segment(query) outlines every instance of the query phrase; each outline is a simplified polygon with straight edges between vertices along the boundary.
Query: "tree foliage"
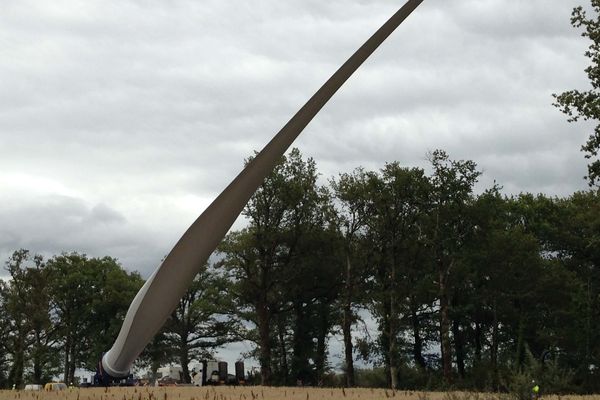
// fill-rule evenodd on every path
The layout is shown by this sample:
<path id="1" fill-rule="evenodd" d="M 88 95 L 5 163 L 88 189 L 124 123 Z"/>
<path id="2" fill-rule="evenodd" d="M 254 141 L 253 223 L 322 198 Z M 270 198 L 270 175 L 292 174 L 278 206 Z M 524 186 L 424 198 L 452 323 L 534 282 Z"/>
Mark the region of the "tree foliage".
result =
<path id="1" fill-rule="evenodd" d="M 573 10 L 571 21 L 573 27 L 583 29 L 582 36 L 592 41 L 584 55 L 590 59 L 590 65 L 585 69 L 591 88 L 587 90 L 570 90 L 554 96 L 555 100 L 555 106 L 568 116 L 569 122 L 574 122 L 580 119 L 595 121 L 597 124 L 586 142 L 581 149 L 585 153 L 585 157 L 590 160 L 588 166 L 588 177 L 590 186 L 600 186 L 600 161 L 598 157 L 600 149 L 600 24 L 600 0 L 591 0 L 592 15 L 586 12 L 582 6 L 577 7 Z"/>
<path id="2" fill-rule="evenodd" d="M 480 174 L 473 160 L 454 160 L 441 149 L 430 154 L 430 173 L 393 162 L 374 172 L 360 168 L 321 185 L 315 162 L 292 150 L 265 181 L 245 209 L 246 227 L 230 232 L 219 248 L 214 264 L 203 267 L 161 331 L 147 347 L 137 364 L 154 372 L 163 364 L 180 363 L 188 380 L 187 362 L 212 356 L 213 349 L 231 341 L 244 340 L 254 343 L 251 353 L 262 369 L 252 377 L 265 384 L 290 385 L 365 384 L 412 390 L 454 388 L 527 393 L 527 383 L 534 377 L 545 391 L 599 391 L 600 339 L 600 192 L 580 192 L 561 198 L 527 194 L 504 196 L 497 184 L 477 194 L 473 188 Z M 46 259 L 19 249 L 5 263 L 10 279 L 0 285 L 0 384 L 4 387 L 44 381 L 59 374 L 70 383 L 79 368 L 91 368 L 115 338 L 130 302 L 143 281 L 137 273 L 127 272 L 113 257 L 91 258 L 79 253 L 66 253 Z M 343 347 L 343 358 L 337 366 L 328 346 L 337 339 Z M 374 368 L 354 368 L 358 357 Z M 343 376 L 334 375 L 341 368 Z"/>
<path id="3" fill-rule="evenodd" d="M 166 342 L 163 348 L 172 350 L 177 357 L 182 368 L 185 382 L 190 384 L 191 380 L 188 364 L 193 360 L 201 360 L 211 358 L 212 350 L 223 345 L 240 339 L 239 332 L 241 328 L 235 319 L 230 317 L 233 307 L 231 295 L 227 290 L 227 282 L 216 270 L 204 265 L 180 301 L 163 329 L 162 336 Z"/>

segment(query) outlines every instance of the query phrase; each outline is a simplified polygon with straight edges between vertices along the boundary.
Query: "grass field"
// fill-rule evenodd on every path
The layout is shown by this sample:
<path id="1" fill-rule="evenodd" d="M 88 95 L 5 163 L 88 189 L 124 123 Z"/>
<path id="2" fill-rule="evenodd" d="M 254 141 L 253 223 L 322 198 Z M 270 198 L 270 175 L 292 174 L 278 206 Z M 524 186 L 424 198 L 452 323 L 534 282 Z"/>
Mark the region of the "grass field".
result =
<path id="1" fill-rule="evenodd" d="M 285 399 L 296 400 L 370 400 L 385 399 L 408 400 L 503 400 L 505 396 L 490 394 L 450 392 L 445 393 L 437 392 L 416 392 L 361 388 L 347 389 L 284 387 L 267 387 L 253 386 L 251 387 L 206 387 L 202 388 L 186 387 L 149 387 L 74 389 L 57 392 L 0 391 L 0 400 L 36 400 L 40 399 L 73 400 L 281 400 Z M 544 396 L 543 400 L 600 400 L 600 396 Z"/>

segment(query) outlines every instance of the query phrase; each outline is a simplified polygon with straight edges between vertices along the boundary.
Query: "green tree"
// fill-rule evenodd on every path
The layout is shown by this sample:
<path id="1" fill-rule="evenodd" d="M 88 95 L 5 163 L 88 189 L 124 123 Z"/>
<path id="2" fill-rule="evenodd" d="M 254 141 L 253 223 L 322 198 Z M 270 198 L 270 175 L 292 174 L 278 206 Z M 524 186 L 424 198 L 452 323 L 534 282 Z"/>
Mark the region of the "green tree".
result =
<path id="1" fill-rule="evenodd" d="M 175 348 L 173 348 L 173 341 L 168 338 L 164 331 L 169 328 L 163 325 L 163 328 L 159 331 L 145 348 L 136 362 L 135 367 L 140 370 L 149 369 L 150 379 L 153 381 L 157 379 L 157 371 L 162 366 L 175 362 L 177 358 L 177 352 Z"/>
<path id="2" fill-rule="evenodd" d="M 335 229 L 325 229 L 318 223 L 313 225 L 313 229 L 304 233 L 296 246 L 298 256 L 291 260 L 290 267 L 291 273 L 288 279 L 284 282 L 285 298 L 291 313 L 289 320 L 291 329 L 290 339 L 292 352 L 291 367 L 291 376 L 305 384 L 322 384 L 327 367 L 327 339 L 336 320 L 336 314 L 333 306 L 339 294 L 341 283 L 336 277 L 340 276 L 342 267 L 341 258 L 339 253 L 340 245 L 338 233 Z"/>
<path id="3" fill-rule="evenodd" d="M 597 373 L 589 366 L 600 365 L 600 313 L 600 193 L 596 191 L 576 192 L 569 197 L 555 200 L 553 210 L 543 227 L 546 246 L 549 254 L 567 270 L 573 273 L 578 281 L 578 290 L 573 290 L 572 294 L 574 305 L 569 315 L 571 322 L 564 325 L 569 331 L 564 333 L 564 337 L 572 339 L 567 343 L 563 343 L 562 347 L 572 355 L 568 365 L 576 371 L 577 383 L 589 391 L 596 391 L 600 389 Z"/>
<path id="4" fill-rule="evenodd" d="M 9 325 L 8 346 L 11 357 L 11 367 L 9 371 L 8 382 L 9 386 L 15 385 L 20 388 L 23 384 L 23 381 L 27 343 L 27 338 L 29 330 L 28 309 L 27 305 L 30 293 L 26 276 L 26 264 L 29 258 L 29 251 L 22 249 L 15 251 L 6 263 L 6 269 L 9 273 L 11 278 L 7 293 L 6 304 Z"/>
<path id="5" fill-rule="evenodd" d="M 82 353 L 86 351 L 86 343 L 91 333 L 91 305 L 94 301 L 92 289 L 96 283 L 90 271 L 86 256 L 74 253 L 52 257 L 48 262 L 48 267 L 51 272 L 51 300 L 56 313 L 61 341 L 60 345 L 63 357 L 63 382 L 70 383 L 74 381 L 75 368 L 83 366 L 84 360 Z"/>
<path id="6" fill-rule="evenodd" d="M 126 271 L 115 258 L 106 256 L 86 259 L 86 272 L 91 280 L 91 286 L 87 287 L 91 295 L 91 302 L 86 307 L 89 314 L 89 322 L 88 327 L 90 333 L 85 342 L 85 350 L 81 352 L 83 366 L 89 370 L 94 370 L 97 364 L 99 355 L 110 347 L 120 331 L 124 317 L 132 301 L 144 282 L 139 273 Z"/>
<path id="7" fill-rule="evenodd" d="M 574 122 L 580 119 L 594 121 L 598 123 L 581 149 L 585 153 L 585 157 L 590 160 L 588 167 L 588 177 L 590 186 L 600 184 L 600 160 L 598 156 L 600 149 L 600 25 L 600 0 L 590 0 L 592 11 L 591 17 L 580 5 L 573 10 L 571 20 L 573 27 L 583 29 L 582 36 L 589 38 L 592 42 L 584 55 L 590 59 L 591 63 L 585 70 L 592 88 L 585 90 L 572 90 L 564 92 L 559 95 L 554 94 L 555 106 L 560 108 L 568 117 L 569 122 Z"/>
<path id="8" fill-rule="evenodd" d="M 500 345 L 500 320 L 503 296 L 505 283 L 503 279 L 505 272 L 502 267 L 506 245 L 502 245 L 499 239 L 512 237 L 506 231 L 508 227 L 507 212 L 508 208 L 506 199 L 501 196 L 499 187 L 495 186 L 477 197 L 470 210 L 470 217 L 474 225 L 473 233 L 463 247 L 460 257 L 461 270 L 459 274 L 455 274 L 455 301 L 453 307 L 453 316 L 455 321 L 463 321 L 467 327 L 471 327 L 470 331 L 472 366 L 474 371 L 473 384 L 481 390 L 490 388 L 497 389 L 499 380 L 498 356 Z M 461 305 L 457 298 L 460 291 Z M 460 351 L 457 347 L 456 352 Z"/>
<path id="9" fill-rule="evenodd" d="M 50 305 L 48 295 L 48 273 L 42 257 L 38 255 L 31 256 L 28 250 L 22 249 L 14 252 L 6 263 L 6 270 L 10 273 L 11 278 L 6 291 L 6 298 L 5 309 L 7 313 L 9 330 L 8 340 L 12 363 L 8 379 L 10 385 L 22 386 L 26 374 L 34 383 L 40 383 L 53 375 L 55 363 L 54 330 L 52 325 Z M 28 375 L 29 366 L 32 372 Z"/>
<path id="10" fill-rule="evenodd" d="M 272 381 L 274 343 L 279 340 L 279 365 L 283 382 L 291 375 L 287 356 L 288 352 L 285 336 L 276 335 L 273 329 L 276 320 L 281 324 L 286 319 L 280 314 L 290 310 L 288 287 L 290 283 L 304 276 L 299 268 L 304 255 L 300 252 L 307 247 L 302 244 L 324 221 L 328 196 L 316 183 L 318 175 L 313 159 L 303 160 L 298 149 L 293 149 L 275 168 L 251 198 L 243 213 L 249 219 L 249 226 L 241 231 L 230 233 L 219 248 L 224 257 L 222 264 L 228 272 L 232 290 L 238 300 L 239 315 L 255 324 L 257 330 L 250 333 L 249 339 L 256 341 L 263 385 Z"/>
<path id="11" fill-rule="evenodd" d="M 4 388 L 8 387 L 7 377 L 5 371 L 8 371 L 8 358 L 9 348 L 8 350 L 10 319 L 6 307 L 8 292 L 8 288 L 5 282 L 0 279 L 0 388 Z"/>
<path id="12" fill-rule="evenodd" d="M 472 229 L 472 222 L 467 217 L 467 209 L 472 199 L 473 187 L 481 173 L 476 170 L 476 164 L 470 160 L 451 161 L 449 157 L 443 150 L 436 150 L 429 156 L 433 171 L 430 181 L 432 186 L 432 206 L 430 228 L 430 239 L 438 275 L 437 280 L 438 287 L 440 346 L 442 361 L 442 369 L 444 378 L 447 383 L 452 382 L 452 350 L 450 338 L 450 329 L 451 321 L 450 314 L 451 296 L 454 291 L 451 285 L 451 276 L 459 253 Z"/>
<path id="13" fill-rule="evenodd" d="M 561 213 L 556 201 L 541 195 L 533 196 L 526 194 L 509 198 L 502 197 L 496 187 L 478 196 L 472 208 L 473 232 L 463 249 L 454 276 L 460 282 L 452 284 L 460 291 L 460 302 L 453 298 L 452 311 L 453 324 L 458 320 L 463 328 L 459 334 L 467 333 L 464 354 L 467 364 L 470 355 L 473 379 L 471 383 L 479 389 L 509 387 L 528 372 L 530 355 L 540 363 L 549 354 L 555 356 L 559 354 L 562 365 L 571 351 L 570 338 L 574 336 L 578 311 L 573 299 L 581 293 L 576 276 L 566 268 L 551 243 L 556 240 L 554 230 L 563 230 Z M 469 333 L 469 326 L 475 328 Z"/>
<path id="14" fill-rule="evenodd" d="M 402 352 L 400 340 L 402 331 L 401 316 L 408 313 L 410 299 L 415 300 L 417 295 L 414 290 L 424 269 L 422 265 L 427 244 L 424 236 L 426 216 L 430 206 L 430 183 L 423 170 L 415 168 L 403 168 L 397 163 L 385 164 L 380 174 L 369 173 L 368 182 L 368 214 L 366 218 L 367 235 L 371 252 L 369 257 L 372 267 L 371 278 L 372 286 L 370 290 L 373 312 L 379 323 L 380 336 L 379 343 L 388 377 L 388 383 L 393 389 L 398 388 Z M 419 319 L 415 319 L 414 331 L 416 358 L 422 363 L 422 340 Z"/>
<path id="15" fill-rule="evenodd" d="M 75 368 L 94 369 L 101 353 L 109 348 L 119 331 L 121 323 L 130 304 L 143 282 L 139 274 L 126 272 L 115 259 L 108 257 L 90 259 L 85 255 L 74 253 L 67 253 L 54 257 L 47 262 L 50 276 L 50 297 L 57 320 L 57 326 L 60 337 L 60 346 L 63 358 L 63 379 L 68 383 L 74 382 Z"/>
<path id="16" fill-rule="evenodd" d="M 226 343 L 239 340 L 238 332 L 241 328 L 231 316 L 227 315 L 227 311 L 232 309 L 231 301 L 226 282 L 214 269 L 209 269 L 206 264 L 198 274 L 185 294 L 180 300 L 175 310 L 166 324 L 164 332 L 170 343 L 169 348 L 173 349 L 178 358 L 183 370 L 183 374 L 186 384 L 191 382 L 188 364 L 193 360 L 199 360 L 210 357 L 212 350 Z"/>
<path id="17" fill-rule="evenodd" d="M 488 387 L 498 389 L 500 382 L 500 370 L 501 358 L 505 359 L 518 369 L 523 365 L 526 347 L 533 344 L 534 331 L 539 328 L 538 308 L 533 306 L 538 298 L 538 290 L 542 285 L 544 272 L 538 240 L 533 234 L 529 233 L 509 200 L 502 198 L 497 188 L 493 188 L 478 197 L 473 206 L 474 233 L 463 248 L 460 263 L 467 267 L 466 273 L 457 277 L 464 284 L 454 283 L 461 293 L 461 302 L 455 301 L 453 305 L 454 318 L 464 320 L 464 326 L 475 325 L 473 355 L 475 367 L 490 369 L 485 375 L 484 380 L 476 383 L 482 388 Z M 484 352 L 488 355 L 486 360 L 481 359 Z M 489 343 L 487 349 L 482 348 L 485 342 Z"/>
<path id="18" fill-rule="evenodd" d="M 31 295 L 28 302 L 29 329 L 29 347 L 28 351 L 31 367 L 31 372 L 29 376 L 31 382 L 38 384 L 44 383 L 51 379 L 58 371 L 58 354 L 56 347 L 57 336 L 52 315 L 49 293 L 49 270 L 44 265 L 40 256 L 35 256 L 35 267 L 27 269 L 27 275 L 29 290 Z"/>
<path id="19" fill-rule="evenodd" d="M 345 383 L 346 387 L 355 387 L 354 358 L 353 354 L 354 350 L 352 338 L 352 327 L 357 320 L 357 314 L 360 301 L 365 299 L 361 294 L 365 292 L 363 283 L 367 274 L 366 264 L 364 255 L 365 251 L 361 246 L 364 242 L 364 237 L 366 226 L 366 220 L 368 216 L 368 175 L 362 168 L 358 168 L 351 174 L 341 174 L 339 178 L 330 182 L 338 205 L 337 215 L 339 220 L 337 224 L 343 241 L 345 267 L 340 275 L 340 280 L 342 284 L 340 297 L 341 323 L 344 346 L 344 361 Z"/>

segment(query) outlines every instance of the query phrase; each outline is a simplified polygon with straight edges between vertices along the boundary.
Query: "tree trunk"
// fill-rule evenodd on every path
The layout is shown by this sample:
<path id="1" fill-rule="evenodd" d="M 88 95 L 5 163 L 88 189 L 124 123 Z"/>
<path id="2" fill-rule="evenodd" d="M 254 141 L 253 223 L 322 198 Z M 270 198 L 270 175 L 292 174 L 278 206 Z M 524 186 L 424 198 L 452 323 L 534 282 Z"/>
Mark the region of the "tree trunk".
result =
<path id="1" fill-rule="evenodd" d="M 42 376 L 41 355 L 41 351 L 42 345 L 39 332 L 36 330 L 34 330 L 35 341 L 33 347 L 32 357 L 33 367 L 33 383 L 37 384 L 41 384 Z"/>
<path id="2" fill-rule="evenodd" d="M 524 369 L 526 356 L 525 353 L 525 339 L 524 335 L 525 331 L 525 325 L 523 313 L 520 309 L 519 316 L 519 321 L 517 337 L 517 350 L 515 358 L 516 358 L 517 364 L 520 370 Z"/>
<path id="3" fill-rule="evenodd" d="M 425 370 L 426 366 L 425 360 L 422 354 L 423 344 L 422 339 L 420 335 L 420 323 L 417 311 L 417 307 L 416 300 L 411 296 L 411 318 L 413 334 L 414 341 L 413 348 L 413 357 L 416 365 L 423 370 Z"/>
<path id="4" fill-rule="evenodd" d="M 281 357 L 281 367 L 285 386 L 289 385 L 289 367 L 287 359 L 287 351 L 285 341 L 285 324 L 281 316 L 278 320 L 278 334 L 279 342 Z"/>
<path id="5" fill-rule="evenodd" d="M 353 352 L 352 333 L 351 331 L 353 318 L 351 301 L 352 297 L 352 274 L 351 263 L 349 254 L 347 254 L 346 261 L 345 297 L 343 308 L 343 316 L 342 327 L 344 344 L 345 364 L 345 369 L 346 387 L 353 387 L 355 384 L 355 378 L 353 360 Z"/>
<path id="6" fill-rule="evenodd" d="M 482 340 L 482 336 L 481 323 L 476 321 L 475 326 L 474 338 L 475 344 L 475 361 L 480 364 L 481 358 Z"/>
<path id="7" fill-rule="evenodd" d="M 490 352 L 490 360 L 492 369 L 493 381 L 494 388 L 498 391 L 498 383 L 499 385 L 498 376 L 498 361 L 499 337 L 498 339 L 499 331 L 497 313 L 497 304 L 494 299 L 493 312 L 492 335 L 491 347 Z"/>
<path id="8" fill-rule="evenodd" d="M 346 387 L 353 387 L 355 384 L 355 377 L 353 361 L 353 348 L 351 328 L 352 324 L 352 313 L 351 308 L 347 302 L 344 306 L 343 315 L 343 322 L 342 326 L 344 342 L 345 364 L 346 383 Z"/>
<path id="9" fill-rule="evenodd" d="M 395 315 L 396 311 L 395 302 L 396 294 L 392 292 L 390 295 L 390 310 L 389 333 L 388 331 L 389 339 L 389 352 L 390 374 L 390 381 L 392 389 L 397 389 L 398 385 L 398 370 L 396 356 L 395 357 L 396 349 L 396 326 L 395 321 L 396 317 Z M 395 279 L 395 271 L 392 274 L 392 280 Z"/>
<path id="10" fill-rule="evenodd" d="M 462 332 L 460 331 L 460 327 L 459 320 L 455 319 L 452 324 L 452 328 L 455 348 L 457 369 L 460 378 L 463 379 L 465 378 L 465 365 L 464 344 L 464 340 Z"/>
<path id="11" fill-rule="evenodd" d="M 151 370 L 151 383 L 153 384 L 156 382 L 157 378 L 157 372 L 160 367 L 160 363 L 161 364 L 158 360 L 153 360 L 152 359 L 150 368 Z"/>
<path id="12" fill-rule="evenodd" d="M 68 383 L 66 382 L 64 382 L 68 385 L 74 385 L 75 381 L 74 379 L 75 369 L 75 364 L 74 360 L 75 358 L 72 353 L 69 371 L 69 378 Z"/>
<path id="13" fill-rule="evenodd" d="M 309 358 L 313 349 L 313 338 L 309 329 L 308 319 L 303 304 L 301 300 L 297 300 L 294 305 L 295 317 L 296 318 L 295 325 L 293 342 L 292 375 L 296 380 L 304 385 L 310 384 L 313 377 L 312 369 L 309 363 Z"/>
<path id="14" fill-rule="evenodd" d="M 24 357 L 24 338 L 19 332 L 19 336 L 16 341 L 15 346 L 15 350 L 13 354 L 14 359 L 9 374 L 9 382 L 17 388 L 21 388 L 23 383 Z"/>
<path id="15" fill-rule="evenodd" d="M 390 302 L 386 299 L 384 299 L 383 304 L 382 322 L 381 339 L 382 352 L 384 365 L 384 369 L 386 378 L 386 385 L 390 388 L 392 384 L 391 379 L 391 361 L 389 357 L 390 355 L 390 342 L 389 338 L 390 326 Z"/>
<path id="16" fill-rule="evenodd" d="M 42 364 L 39 347 L 34 348 L 33 363 L 33 379 L 34 383 L 38 384 L 42 384 Z"/>
<path id="17" fill-rule="evenodd" d="M 259 343 L 260 347 L 259 354 L 259 362 L 261 370 L 261 384 L 264 386 L 271 386 L 271 354 L 270 331 L 270 314 L 265 303 L 257 305 L 257 309 L 259 336 Z"/>
<path id="18" fill-rule="evenodd" d="M 76 361 L 77 357 L 76 356 L 78 347 L 77 346 L 77 342 L 71 340 L 70 349 L 69 353 L 70 353 L 69 359 L 68 372 L 68 376 L 67 381 L 64 382 L 65 384 L 70 385 L 74 383 L 74 376 L 76 365 Z"/>
<path id="19" fill-rule="evenodd" d="M 63 379 L 65 383 L 67 383 L 69 378 L 70 360 L 71 344 L 71 340 L 70 335 L 68 332 L 65 340 L 64 357 L 64 370 Z"/>
<path id="20" fill-rule="evenodd" d="M 442 367 L 444 379 L 447 383 L 452 383 L 452 354 L 449 333 L 450 324 L 449 313 L 449 302 L 446 283 L 447 270 L 442 260 L 438 261 L 439 267 L 439 286 L 440 308 L 440 341 L 441 345 Z"/>
<path id="21" fill-rule="evenodd" d="M 325 369 L 326 353 L 327 348 L 326 343 L 327 335 L 329 328 L 329 311 L 326 303 L 321 303 L 319 306 L 319 322 L 320 322 L 318 331 L 315 364 L 316 382 L 318 386 L 322 386 Z"/>
<path id="22" fill-rule="evenodd" d="M 23 381 L 23 373 L 24 365 L 23 354 L 21 351 L 19 354 L 15 354 L 15 359 L 12 366 L 10 374 L 11 380 L 13 384 L 17 388 L 21 388 Z"/>
<path id="23" fill-rule="evenodd" d="M 191 383 L 191 378 L 189 372 L 188 366 L 189 362 L 189 354 L 187 343 L 187 337 L 182 337 L 180 344 L 180 352 L 179 356 L 182 369 L 182 378 L 184 383 Z"/>

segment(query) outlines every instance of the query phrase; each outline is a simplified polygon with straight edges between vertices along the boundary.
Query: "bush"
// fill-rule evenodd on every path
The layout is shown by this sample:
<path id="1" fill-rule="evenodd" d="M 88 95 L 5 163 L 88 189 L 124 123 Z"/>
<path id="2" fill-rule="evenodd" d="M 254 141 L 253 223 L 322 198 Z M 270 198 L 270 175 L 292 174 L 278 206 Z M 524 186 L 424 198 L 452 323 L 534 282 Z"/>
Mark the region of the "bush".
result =
<path id="1" fill-rule="evenodd" d="M 515 368 L 513 373 L 510 373 L 507 377 L 506 387 L 514 399 L 521 400 L 530 400 L 533 394 L 532 389 L 535 384 L 539 385 L 540 389 L 540 394 L 563 394 L 573 392 L 573 373 L 570 369 L 561 367 L 556 359 L 543 364 L 536 360 L 528 349 L 526 349 L 526 356 L 524 364 L 521 368 Z M 536 383 L 533 383 L 534 379 Z"/>
<path id="2" fill-rule="evenodd" d="M 372 369 L 355 369 L 355 378 L 356 386 L 361 387 L 374 387 L 372 388 L 388 387 L 386 374 L 384 368 L 376 367 Z"/>

